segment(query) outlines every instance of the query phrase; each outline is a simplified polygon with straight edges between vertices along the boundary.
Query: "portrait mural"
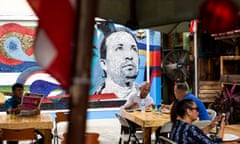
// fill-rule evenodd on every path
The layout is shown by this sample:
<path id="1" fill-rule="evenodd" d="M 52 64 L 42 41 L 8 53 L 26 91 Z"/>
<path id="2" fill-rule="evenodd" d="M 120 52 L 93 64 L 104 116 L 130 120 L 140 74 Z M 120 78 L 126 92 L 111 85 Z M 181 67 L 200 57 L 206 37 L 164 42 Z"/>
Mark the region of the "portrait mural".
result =
<path id="1" fill-rule="evenodd" d="M 115 99 L 126 100 L 131 94 L 136 92 L 143 81 L 150 81 L 151 85 L 150 94 L 158 104 L 161 99 L 161 33 L 153 30 L 144 29 L 138 30 L 132 30 L 121 25 L 106 21 L 97 21 L 94 27 L 93 52 L 93 56 L 91 66 L 91 85 L 89 93 L 89 99 Z M 69 94 L 61 88 L 59 82 L 44 71 L 37 63 L 34 57 L 33 48 L 36 31 L 34 26 L 30 27 L 21 25 L 17 23 L 8 23 L 0 26 L 0 105 L 3 104 L 7 94 L 6 87 L 11 91 L 11 85 L 17 82 L 24 84 L 28 92 L 42 94 L 44 95 L 44 99 L 43 103 L 52 103 L 55 109 L 64 109 L 68 107 L 65 101 L 69 98 Z"/>
<path id="2" fill-rule="evenodd" d="M 90 98 L 94 99 L 94 97 L 101 98 L 102 94 L 102 99 L 106 98 L 121 99 L 125 100 L 132 94 L 137 92 L 138 89 L 142 82 L 147 80 L 148 77 L 152 85 L 151 90 L 152 88 L 151 96 L 159 97 L 160 93 L 161 86 L 160 77 L 160 66 L 161 60 L 160 43 L 161 37 L 160 32 L 145 29 L 141 30 L 132 30 L 126 27 L 106 21 L 97 21 L 95 27 L 95 32 L 93 44 L 94 45 L 93 54 L 92 66 L 91 81 Z M 151 72 L 147 73 L 148 69 Z"/>

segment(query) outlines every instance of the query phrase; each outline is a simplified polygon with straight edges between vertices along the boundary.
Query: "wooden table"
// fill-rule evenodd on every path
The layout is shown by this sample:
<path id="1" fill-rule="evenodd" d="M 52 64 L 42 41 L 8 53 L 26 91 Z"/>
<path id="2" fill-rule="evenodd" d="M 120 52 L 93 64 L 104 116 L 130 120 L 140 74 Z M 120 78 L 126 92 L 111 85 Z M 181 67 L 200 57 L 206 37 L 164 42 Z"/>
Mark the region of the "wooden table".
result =
<path id="1" fill-rule="evenodd" d="M 237 125 L 227 125 L 224 130 L 224 134 L 225 133 L 236 135 L 240 137 L 240 124 L 235 124 Z M 240 139 L 236 140 L 238 141 L 224 142 L 222 143 L 226 144 L 239 144 L 240 143 Z"/>
<path id="2" fill-rule="evenodd" d="M 139 125 L 143 128 L 144 138 L 144 144 L 150 144 L 151 142 L 151 138 L 152 128 L 156 128 L 161 126 L 165 123 L 169 121 L 170 121 L 170 116 L 169 114 L 165 114 L 161 113 L 162 114 L 158 114 L 154 112 L 142 112 L 140 111 L 128 112 L 124 110 L 121 111 L 122 116 L 131 121 Z"/>
<path id="3" fill-rule="evenodd" d="M 0 115 L 0 128 L 16 129 L 33 128 L 34 128 L 40 131 L 44 136 L 44 143 L 47 144 L 51 144 L 52 140 L 52 135 L 53 121 L 50 114 L 41 114 L 39 115 L 26 117 L 16 116 L 13 118 L 9 116 L 11 115 L 1 114 Z"/>

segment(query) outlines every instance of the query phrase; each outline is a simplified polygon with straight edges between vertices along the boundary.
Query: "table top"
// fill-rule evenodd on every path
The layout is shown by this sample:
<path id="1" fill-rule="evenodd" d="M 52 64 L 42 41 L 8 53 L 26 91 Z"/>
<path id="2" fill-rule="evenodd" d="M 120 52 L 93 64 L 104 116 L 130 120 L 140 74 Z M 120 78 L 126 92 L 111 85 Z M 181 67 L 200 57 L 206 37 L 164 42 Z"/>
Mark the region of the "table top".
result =
<path id="1" fill-rule="evenodd" d="M 161 126 L 165 123 L 169 121 L 170 121 L 170 114 L 159 113 L 153 112 L 144 112 L 138 111 L 128 112 L 124 110 L 121 111 L 122 116 L 128 119 L 129 120 L 130 120 L 143 127 L 157 127 Z"/>
<path id="2" fill-rule="evenodd" d="M 232 125 L 226 125 L 224 129 L 224 134 L 232 134 L 240 137 L 240 124 L 234 124 Z M 230 144 L 239 143 L 240 139 L 238 139 L 238 140 L 234 142 L 232 141 L 227 142 L 223 142 L 224 144 L 228 144 L 232 143 Z"/>
<path id="3" fill-rule="evenodd" d="M 28 128 L 45 129 L 52 129 L 53 127 L 53 122 L 52 118 L 50 114 L 41 114 L 33 116 L 15 116 L 13 117 L 9 115 L 5 114 L 0 114 L 0 128 L 7 128 L 12 129 L 10 128 L 19 129 Z"/>
<path id="4" fill-rule="evenodd" d="M 224 133 L 227 133 L 234 134 L 240 137 L 240 124 L 234 124 L 230 125 L 226 125 L 224 131 Z"/>

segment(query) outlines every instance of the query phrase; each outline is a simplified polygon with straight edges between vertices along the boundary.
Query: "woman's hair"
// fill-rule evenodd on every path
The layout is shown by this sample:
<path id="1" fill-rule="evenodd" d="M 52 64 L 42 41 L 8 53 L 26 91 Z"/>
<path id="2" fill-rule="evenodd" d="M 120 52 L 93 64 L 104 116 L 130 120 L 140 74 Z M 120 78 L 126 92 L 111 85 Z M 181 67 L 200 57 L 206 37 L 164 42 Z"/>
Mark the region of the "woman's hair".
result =
<path id="1" fill-rule="evenodd" d="M 189 99 L 184 99 L 180 101 L 177 100 L 175 101 L 171 110 L 171 122 L 175 123 L 177 119 L 178 116 L 182 118 L 185 116 L 187 109 L 191 108 L 194 102 L 193 100 Z"/>

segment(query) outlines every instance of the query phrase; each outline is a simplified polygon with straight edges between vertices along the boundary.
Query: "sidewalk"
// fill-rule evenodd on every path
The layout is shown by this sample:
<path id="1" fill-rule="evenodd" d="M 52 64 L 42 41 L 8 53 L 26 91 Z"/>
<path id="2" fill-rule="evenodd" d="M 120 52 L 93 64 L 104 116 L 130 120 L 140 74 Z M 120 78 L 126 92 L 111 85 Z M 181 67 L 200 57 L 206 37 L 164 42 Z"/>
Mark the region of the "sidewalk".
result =
<path id="1" fill-rule="evenodd" d="M 90 132 L 96 132 L 100 134 L 99 140 L 100 142 L 100 144 L 118 144 L 120 135 L 120 124 L 117 118 L 113 118 L 111 119 L 96 119 L 88 120 L 87 123 L 87 131 Z M 155 144 L 155 133 L 152 133 L 152 144 Z"/>
<path id="2" fill-rule="evenodd" d="M 111 119 L 92 119 L 87 121 L 87 132 L 96 132 L 100 134 L 99 140 L 100 142 L 100 144 L 118 144 L 120 133 L 120 125 L 119 121 L 115 118 Z"/>

